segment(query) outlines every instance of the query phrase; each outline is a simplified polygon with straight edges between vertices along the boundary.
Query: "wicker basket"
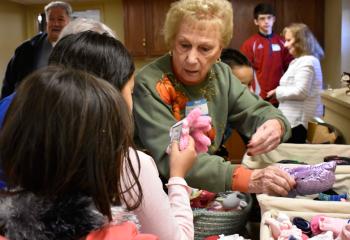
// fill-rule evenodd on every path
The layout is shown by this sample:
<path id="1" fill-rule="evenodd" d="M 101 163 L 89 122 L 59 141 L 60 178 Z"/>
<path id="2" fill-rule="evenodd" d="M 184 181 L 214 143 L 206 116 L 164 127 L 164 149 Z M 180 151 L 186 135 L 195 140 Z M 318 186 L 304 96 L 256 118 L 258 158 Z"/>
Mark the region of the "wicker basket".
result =
<path id="1" fill-rule="evenodd" d="M 195 240 L 201 240 L 208 236 L 224 234 L 227 235 L 231 235 L 240 232 L 245 226 L 247 221 L 248 213 L 250 212 L 252 205 L 252 198 L 250 194 L 244 194 L 247 205 L 244 209 L 240 210 L 228 211 L 224 212 L 220 211 L 210 211 L 206 209 L 198 209 L 200 208 L 193 209 L 194 220 L 194 224 Z"/>

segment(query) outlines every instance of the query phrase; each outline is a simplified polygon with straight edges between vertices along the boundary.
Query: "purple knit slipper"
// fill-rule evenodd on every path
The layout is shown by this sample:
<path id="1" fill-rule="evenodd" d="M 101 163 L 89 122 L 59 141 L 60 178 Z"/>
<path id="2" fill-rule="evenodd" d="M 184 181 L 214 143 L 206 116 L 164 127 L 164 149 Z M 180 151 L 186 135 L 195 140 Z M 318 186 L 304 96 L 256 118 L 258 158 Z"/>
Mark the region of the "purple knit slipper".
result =
<path id="1" fill-rule="evenodd" d="M 327 190 L 332 188 L 332 187 L 335 182 L 335 174 L 336 164 L 335 160 L 330 162 L 326 162 L 315 165 L 304 165 L 293 168 L 282 168 L 287 172 L 294 178 L 296 182 L 296 187 L 287 195 L 290 197 L 294 197 L 297 195 L 307 195 L 319 193 Z"/>

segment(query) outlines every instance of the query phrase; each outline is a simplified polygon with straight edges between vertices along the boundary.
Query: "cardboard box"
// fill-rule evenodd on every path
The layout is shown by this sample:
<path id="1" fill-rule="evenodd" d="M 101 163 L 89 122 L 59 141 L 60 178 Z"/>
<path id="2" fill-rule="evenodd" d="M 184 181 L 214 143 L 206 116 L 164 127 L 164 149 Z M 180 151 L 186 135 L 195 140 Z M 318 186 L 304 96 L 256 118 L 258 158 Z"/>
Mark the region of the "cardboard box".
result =
<path id="1" fill-rule="evenodd" d="M 275 214 L 279 214 L 277 213 L 280 212 L 284 213 L 290 217 L 291 221 L 295 217 L 301 217 L 309 221 L 311 220 L 313 216 L 322 214 L 323 215 L 331 217 L 341 218 L 348 219 L 350 218 L 350 212 L 349 214 L 335 213 L 327 213 L 311 212 L 307 212 L 287 211 L 274 211 L 276 212 L 270 211 L 266 211 L 262 216 L 262 218 L 260 228 L 260 240 L 269 240 L 273 239 L 269 226 L 265 224 L 265 222 L 266 218 L 271 217 Z"/>
<path id="2" fill-rule="evenodd" d="M 253 169 L 263 168 L 269 165 L 274 164 L 281 160 L 296 160 L 310 164 L 317 164 L 323 162 L 324 156 L 335 155 L 350 157 L 350 145 L 322 144 L 281 144 L 278 148 L 268 153 L 252 157 L 245 155 L 242 162 L 246 166 Z M 290 211 L 333 213 L 350 213 L 350 202 L 320 201 L 314 200 L 318 195 L 297 196 L 296 198 L 275 197 L 264 194 L 260 194 L 256 196 L 261 208 L 262 215 L 267 211 L 275 209 L 275 210 Z M 338 165 L 335 172 L 336 180 L 335 184 L 333 186 L 333 190 L 339 194 L 344 193 L 350 193 L 350 165 Z"/>

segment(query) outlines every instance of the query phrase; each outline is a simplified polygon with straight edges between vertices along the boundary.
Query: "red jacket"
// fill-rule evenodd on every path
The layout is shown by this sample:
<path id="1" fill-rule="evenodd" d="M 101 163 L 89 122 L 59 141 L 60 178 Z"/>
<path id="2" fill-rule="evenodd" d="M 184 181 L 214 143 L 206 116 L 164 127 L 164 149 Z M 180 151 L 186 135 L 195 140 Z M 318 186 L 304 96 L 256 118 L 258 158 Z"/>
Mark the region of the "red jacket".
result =
<path id="1" fill-rule="evenodd" d="M 151 234 L 139 234 L 136 227 L 134 223 L 130 222 L 124 222 L 124 223 L 116 225 L 108 225 L 98 230 L 92 232 L 84 239 L 87 240 L 158 240 L 158 237 L 155 236 Z M 0 240 L 6 240 L 8 239 L 0 235 Z"/>
<path id="2" fill-rule="evenodd" d="M 86 240 L 158 240 L 158 237 L 155 236 L 150 234 L 142 234 L 138 233 L 137 229 L 134 223 L 130 222 L 124 222 L 124 223 L 116 225 L 111 225 L 111 224 L 106 226 L 101 229 L 91 232 L 86 238 Z"/>
<path id="3" fill-rule="evenodd" d="M 264 99 L 266 99 L 266 95 L 268 91 L 275 89 L 279 84 L 280 79 L 284 73 L 287 69 L 289 64 L 293 58 L 288 51 L 284 46 L 284 39 L 280 36 L 273 33 L 269 36 L 265 36 L 259 33 L 257 33 L 245 41 L 241 47 L 241 51 L 249 60 L 252 64 L 255 71 L 255 79 L 252 83 L 253 90 Z M 269 99 L 270 102 L 274 104 L 277 103 L 277 99 Z"/>

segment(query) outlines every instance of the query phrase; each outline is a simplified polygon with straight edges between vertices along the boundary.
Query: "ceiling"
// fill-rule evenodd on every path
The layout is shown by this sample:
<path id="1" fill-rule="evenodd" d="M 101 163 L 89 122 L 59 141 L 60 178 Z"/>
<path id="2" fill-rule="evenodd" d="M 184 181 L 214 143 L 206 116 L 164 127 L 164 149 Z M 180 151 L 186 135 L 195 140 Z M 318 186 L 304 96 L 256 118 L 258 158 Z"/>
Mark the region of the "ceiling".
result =
<path id="1" fill-rule="evenodd" d="M 39 4 L 48 3 L 52 1 L 50 0 L 10 0 L 10 1 L 19 3 L 28 5 L 31 4 Z M 68 0 L 66 1 L 72 3 L 77 2 L 88 2 L 93 0 Z"/>

